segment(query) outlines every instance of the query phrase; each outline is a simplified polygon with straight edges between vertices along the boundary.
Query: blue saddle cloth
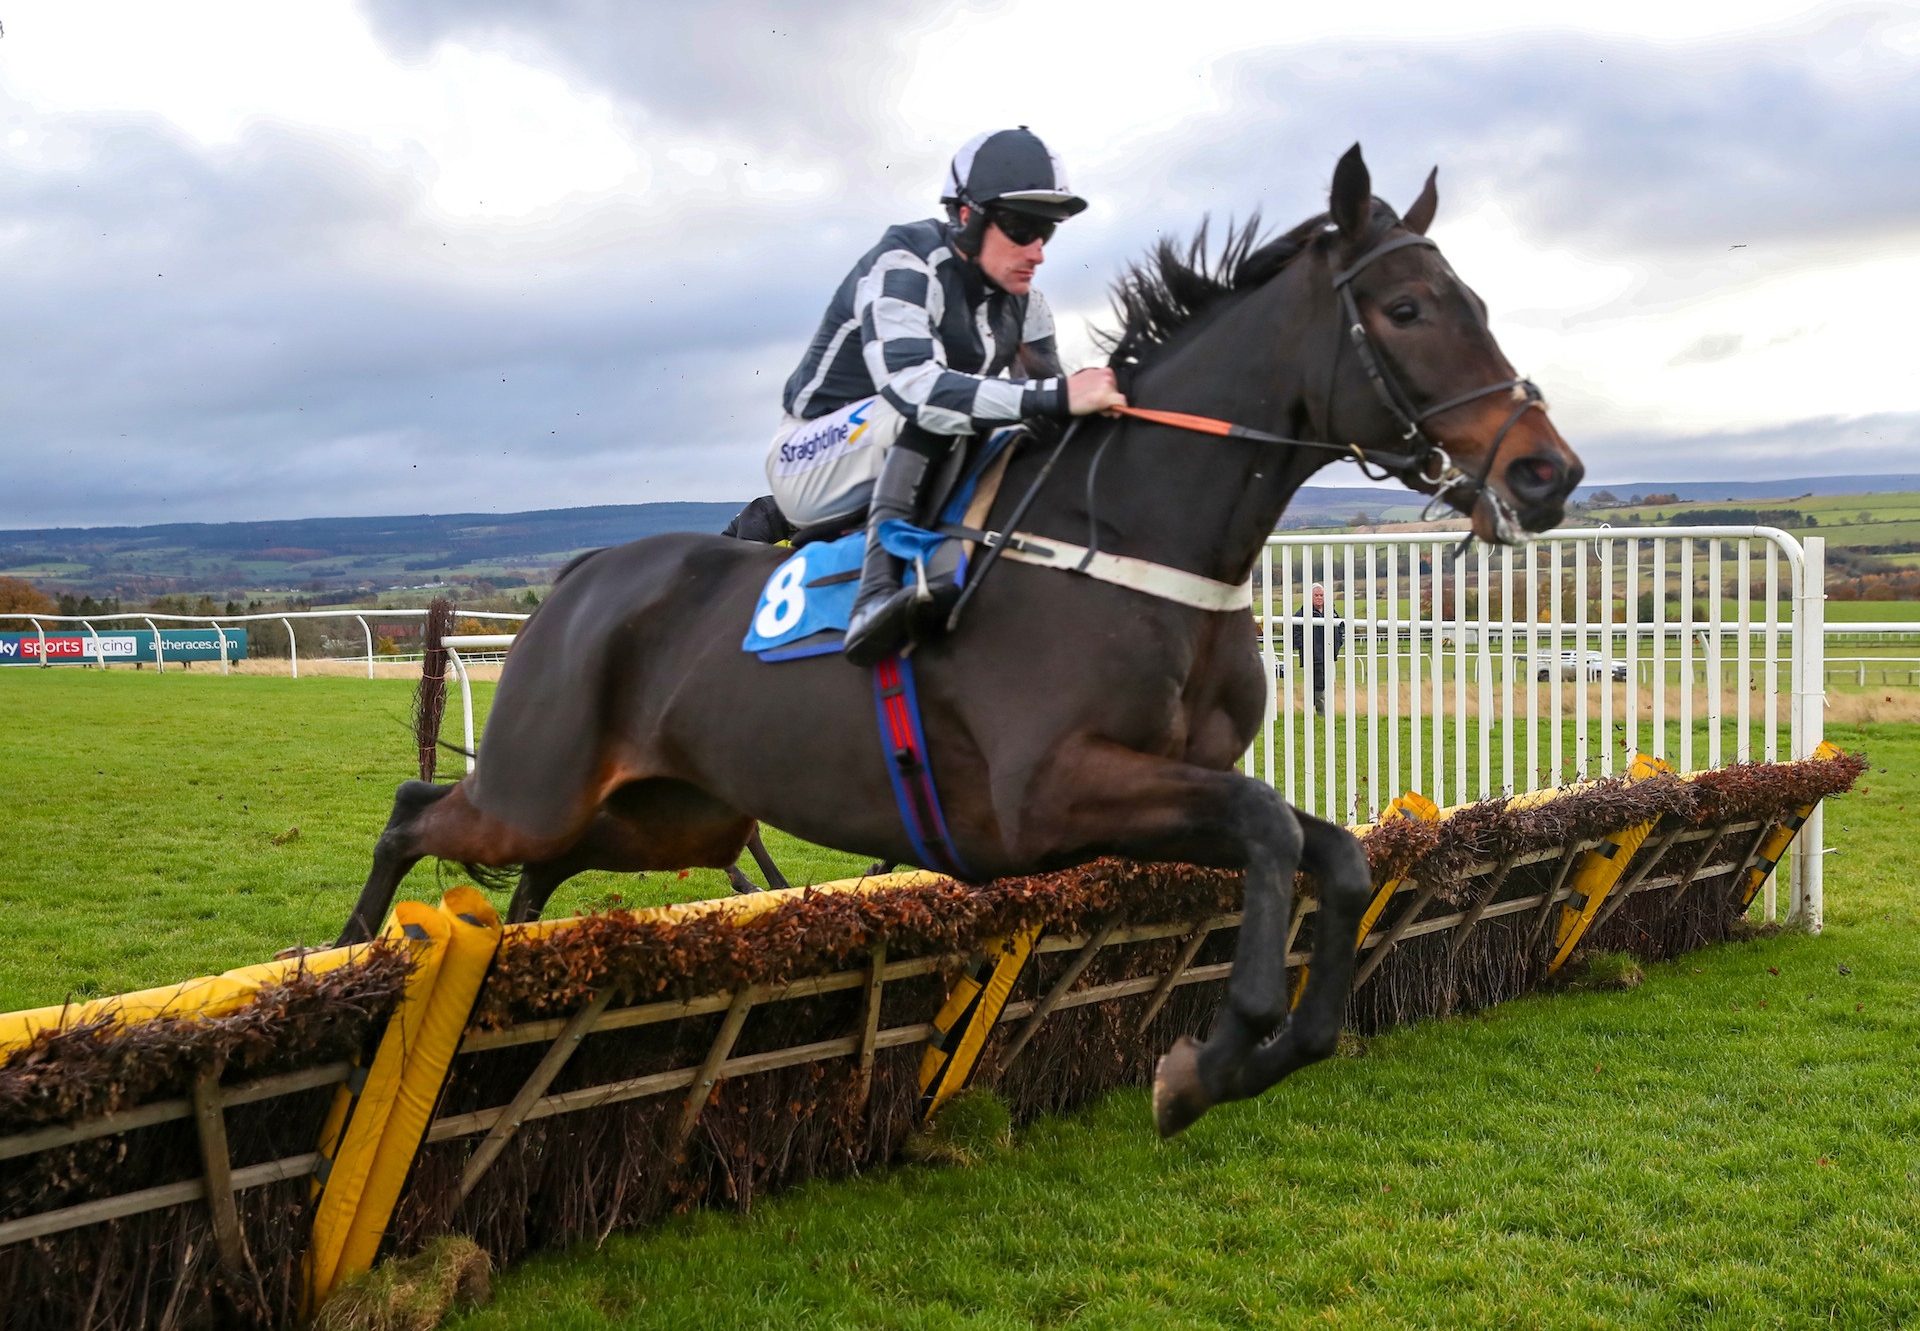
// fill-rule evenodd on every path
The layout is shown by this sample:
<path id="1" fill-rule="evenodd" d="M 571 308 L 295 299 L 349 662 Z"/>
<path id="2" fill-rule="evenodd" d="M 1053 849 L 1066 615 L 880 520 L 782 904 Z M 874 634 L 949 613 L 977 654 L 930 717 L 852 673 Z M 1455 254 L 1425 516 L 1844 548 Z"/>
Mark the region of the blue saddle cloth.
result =
<path id="1" fill-rule="evenodd" d="M 828 541 L 815 541 L 794 552 L 770 576 L 757 602 L 741 649 L 769 662 L 795 660 L 840 651 L 857 592 L 865 538 L 862 530 Z M 907 563 L 903 582 L 916 578 L 916 562 L 926 561 L 948 537 L 895 518 L 881 523 L 879 537 L 889 552 Z M 961 522 L 987 465 L 1021 432 L 1015 427 L 994 432 L 942 510 L 941 522 Z M 966 570 L 964 560 L 959 573 L 963 583 Z"/>
<path id="2" fill-rule="evenodd" d="M 796 551 L 776 569 L 763 588 L 741 648 L 773 663 L 840 651 L 856 598 L 865 544 L 865 532 L 856 531 L 830 541 L 813 542 Z M 925 559 L 948 538 L 897 519 L 881 523 L 880 538 L 889 552 L 907 562 L 906 579 L 913 579 L 915 561 Z"/>

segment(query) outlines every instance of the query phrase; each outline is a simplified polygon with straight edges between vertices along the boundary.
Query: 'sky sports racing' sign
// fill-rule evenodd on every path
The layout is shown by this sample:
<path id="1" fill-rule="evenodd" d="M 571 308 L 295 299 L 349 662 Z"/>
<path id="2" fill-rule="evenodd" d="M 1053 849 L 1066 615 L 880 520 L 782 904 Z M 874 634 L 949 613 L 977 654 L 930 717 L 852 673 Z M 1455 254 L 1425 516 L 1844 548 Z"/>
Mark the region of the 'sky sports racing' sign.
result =
<path id="1" fill-rule="evenodd" d="M 143 630 L 110 630 L 99 633 L 48 632 L 44 637 L 37 633 L 0 633 L 0 665 L 27 664 L 74 664 L 156 662 L 155 632 Z M 241 629 L 161 629 L 159 646 L 166 662 L 217 661 L 222 658 L 221 635 L 224 631 L 226 660 L 239 661 L 247 657 L 247 633 Z"/>

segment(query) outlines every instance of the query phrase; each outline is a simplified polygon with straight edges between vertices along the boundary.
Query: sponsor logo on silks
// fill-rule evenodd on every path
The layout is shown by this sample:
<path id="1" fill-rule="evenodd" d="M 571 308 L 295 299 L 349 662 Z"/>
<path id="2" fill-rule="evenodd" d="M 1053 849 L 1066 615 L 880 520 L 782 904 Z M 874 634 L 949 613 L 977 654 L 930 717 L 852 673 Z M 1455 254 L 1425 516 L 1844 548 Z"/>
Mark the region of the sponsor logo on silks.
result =
<path id="1" fill-rule="evenodd" d="M 867 402 L 845 418 L 813 430 L 803 430 L 779 446 L 777 457 L 781 474 L 789 474 L 827 462 L 838 452 L 851 447 L 871 422 L 865 418 L 873 403 Z"/>

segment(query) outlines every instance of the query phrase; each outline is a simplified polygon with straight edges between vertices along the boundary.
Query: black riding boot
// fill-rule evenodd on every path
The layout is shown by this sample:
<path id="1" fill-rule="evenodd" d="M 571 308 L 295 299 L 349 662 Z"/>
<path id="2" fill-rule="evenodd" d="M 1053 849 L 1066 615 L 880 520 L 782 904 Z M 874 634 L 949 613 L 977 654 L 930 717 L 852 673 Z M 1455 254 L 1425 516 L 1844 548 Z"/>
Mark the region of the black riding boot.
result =
<path id="1" fill-rule="evenodd" d="M 843 646 L 845 657 L 857 666 L 869 667 L 907 644 L 910 631 L 912 610 L 919 588 L 900 585 L 904 562 L 886 553 L 877 536 L 879 524 L 890 517 L 913 521 L 921 485 L 930 469 L 930 459 L 922 452 L 896 444 L 887 452 L 871 498 L 861 579 Z"/>

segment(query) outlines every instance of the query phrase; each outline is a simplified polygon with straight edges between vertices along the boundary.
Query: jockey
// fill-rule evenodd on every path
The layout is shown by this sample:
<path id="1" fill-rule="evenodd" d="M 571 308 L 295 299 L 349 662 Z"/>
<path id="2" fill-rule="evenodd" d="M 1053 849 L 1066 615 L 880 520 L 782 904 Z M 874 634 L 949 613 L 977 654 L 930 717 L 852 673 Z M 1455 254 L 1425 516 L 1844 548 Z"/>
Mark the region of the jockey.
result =
<path id="1" fill-rule="evenodd" d="M 1062 377 L 1050 308 L 1032 283 L 1056 225 L 1087 207 L 1069 188 L 1059 162 L 1036 135 L 1023 126 L 976 136 L 952 158 L 941 199 L 948 217 L 894 225 L 842 280 L 803 360 L 784 386 L 785 419 L 771 446 L 766 470 L 782 512 L 801 528 L 852 515 L 867 504 L 866 554 L 844 650 L 855 665 L 870 665 L 906 644 L 917 589 L 902 586 L 902 563 L 882 549 L 875 532 L 886 518 L 914 519 L 924 480 L 954 447 L 974 435 L 1029 419 L 1088 414 L 1125 404 L 1109 368 L 1088 369 Z"/>

